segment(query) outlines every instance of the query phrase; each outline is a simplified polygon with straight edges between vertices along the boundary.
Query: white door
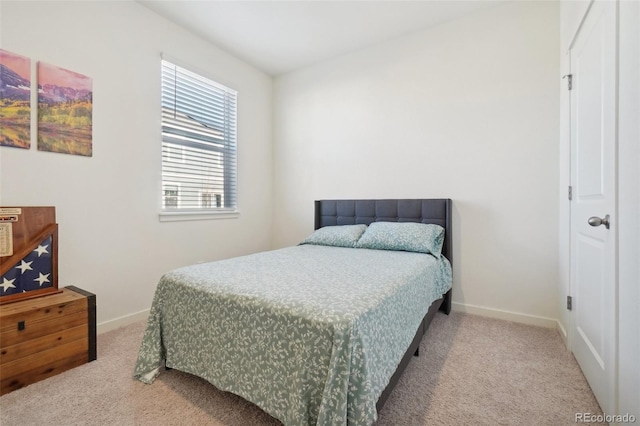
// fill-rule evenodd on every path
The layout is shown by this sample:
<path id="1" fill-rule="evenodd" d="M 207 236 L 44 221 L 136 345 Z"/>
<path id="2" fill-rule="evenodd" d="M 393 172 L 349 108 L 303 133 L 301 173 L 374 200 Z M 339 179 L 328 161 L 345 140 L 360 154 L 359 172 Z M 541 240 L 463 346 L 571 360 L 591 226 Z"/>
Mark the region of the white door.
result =
<path id="1" fill-rule="evenodd" d="M 571 291 L 573 302 L 572 350 L 602 409 L 609 413 L 615 412 L 616 307 L 617 286 L 616 265 L 616 235 L 617 231 L 616 214 L 617 85 L 616 44 L 617 2 L 594 1 L 570 48 L 572 81 L 571 104 L 571 146 L 573 199 L 571 207 Z"/>

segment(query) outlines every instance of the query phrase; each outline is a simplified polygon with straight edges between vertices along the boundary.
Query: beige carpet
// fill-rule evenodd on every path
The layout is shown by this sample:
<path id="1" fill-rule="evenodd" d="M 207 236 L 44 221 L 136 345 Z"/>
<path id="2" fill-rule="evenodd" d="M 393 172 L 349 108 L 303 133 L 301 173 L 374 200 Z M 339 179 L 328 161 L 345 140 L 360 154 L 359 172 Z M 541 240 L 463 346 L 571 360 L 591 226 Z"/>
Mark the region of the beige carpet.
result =
<path id="1" fill-rule="evenodd" d="M 565 348 L 556 331 L 454 312 L 449 316 L 439 313 L 422 342 L 420 357 L 414 358 L 381 413 L 377 426 L 446 425 L 573 425 L 576 412 L 602 413 L 574 358 Z M 98 336 L 98 360 L 6 395 L 0 398 L 0 422 L 1 426 L 54 425 L 220 425 L 236 426 L 281 424 L 253 405 L 234 395 L 221 392 L 203 380 L 177 371 L 163 371 L 154 384 L 146 385 L 131 378 L 144 323 L 138 323 Z"/>

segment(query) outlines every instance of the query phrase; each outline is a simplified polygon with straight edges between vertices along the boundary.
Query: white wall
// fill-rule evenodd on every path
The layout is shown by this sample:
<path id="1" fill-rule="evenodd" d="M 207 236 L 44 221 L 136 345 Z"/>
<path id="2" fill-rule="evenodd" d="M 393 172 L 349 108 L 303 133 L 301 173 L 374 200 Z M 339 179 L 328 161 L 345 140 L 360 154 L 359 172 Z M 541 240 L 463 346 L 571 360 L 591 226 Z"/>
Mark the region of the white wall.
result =
<path id="1" fill-rule="evenodd" d="M 157 15 L 135 2 L 1 2 L 0 48 L 93 77 L 93 158 L 83 157 L 27 150 L 0 147 L 0 205 L 56 205 L 59 225 L 59 286 L 74 285 L 97 294 L 99 324 L 148 309 L 159 277 L 170 269 L 199 261 L 218 259 L 268 249 L 271 241 L 272 184 L 271 135 L 272 79 Z M 191 222 L 159 223 L 160 203 L 160 52 L 207 72 L 208 76 L 239 91 L 238 168 L 239 218 Z"/>
<path id="2" fill-rule="evenodd" d="M 313 199 L 330 198 L 396 198 L 450 197 L 454 204 L 454 306 L 498 317 L 506 311 L 519 313 L 508 318 L 553 324 L 558 315 L 558 237 L 557 232 L 559 151 L 559 5 L 554 2 L 519 2 L 488 10 L 276 78 L 274 97 L 274 175 L 275 191 L 274 240 L 276 247 L 298 242 L 313 230 Z"/>

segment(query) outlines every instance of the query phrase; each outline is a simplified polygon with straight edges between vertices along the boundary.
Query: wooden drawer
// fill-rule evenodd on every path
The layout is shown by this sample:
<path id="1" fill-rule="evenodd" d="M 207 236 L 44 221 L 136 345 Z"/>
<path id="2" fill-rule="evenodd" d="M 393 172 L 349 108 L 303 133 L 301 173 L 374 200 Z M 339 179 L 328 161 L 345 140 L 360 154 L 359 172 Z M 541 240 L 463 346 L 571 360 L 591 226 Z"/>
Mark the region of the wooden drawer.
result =
<path id="1" fill-rule="evenodd" d="M 0 395 L 54 375 L 82 364 L 96 359 L 96 314 L 95 295 L 75 287 L 64 287 L 61 293 L 12 303 L 0 306 Z"/>

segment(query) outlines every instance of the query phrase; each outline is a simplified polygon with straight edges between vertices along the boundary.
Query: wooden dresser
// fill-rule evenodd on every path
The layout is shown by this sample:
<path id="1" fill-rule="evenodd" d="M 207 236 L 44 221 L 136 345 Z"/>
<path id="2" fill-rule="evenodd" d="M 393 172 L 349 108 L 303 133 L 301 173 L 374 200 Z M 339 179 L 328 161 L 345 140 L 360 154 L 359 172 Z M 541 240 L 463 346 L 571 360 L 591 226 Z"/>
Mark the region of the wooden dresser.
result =
<path id="1" fill-rule="evenodd" d="M 96 359 L 96 296 L 76 287 L 70 286 L 62 289 L 61 293 L 0 305 L 0 396 L 7 393 Z"/>

